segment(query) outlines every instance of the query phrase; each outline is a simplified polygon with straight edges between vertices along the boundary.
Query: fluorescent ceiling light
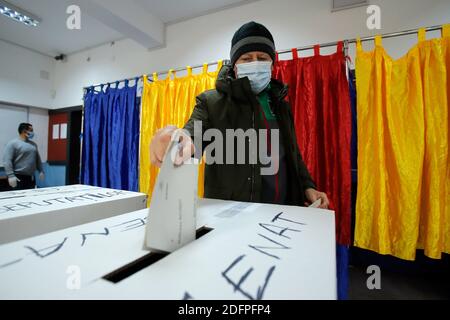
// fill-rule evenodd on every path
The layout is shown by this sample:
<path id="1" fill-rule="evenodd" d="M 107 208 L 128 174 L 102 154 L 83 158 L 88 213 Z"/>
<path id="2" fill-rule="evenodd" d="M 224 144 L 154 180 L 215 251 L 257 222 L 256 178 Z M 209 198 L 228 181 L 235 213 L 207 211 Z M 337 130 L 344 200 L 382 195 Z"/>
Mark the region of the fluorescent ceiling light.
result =
<path id="1" fill-rule="evenodd" d="M 41 20 L 32 14 L 20 8 L 8 3 L 8 2 L 1 0 L 0 1 L 0 14 L 1 14 L 14 20 L 18 22 L 20 22 L 29 26 L 37 26 L 40 22 Z"/>

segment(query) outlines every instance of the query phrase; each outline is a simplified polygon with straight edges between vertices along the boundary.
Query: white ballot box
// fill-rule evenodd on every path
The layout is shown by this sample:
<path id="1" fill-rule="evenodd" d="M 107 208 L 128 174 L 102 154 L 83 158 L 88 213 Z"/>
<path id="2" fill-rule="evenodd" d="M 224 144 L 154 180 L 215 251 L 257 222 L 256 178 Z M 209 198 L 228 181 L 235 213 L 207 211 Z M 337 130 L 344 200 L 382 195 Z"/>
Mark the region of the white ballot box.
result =
<path id="1" fill-rule="evenodd" d="M 153 253 L 143 249 L 144 237 L 148 211 L 142 210 L 15 242 L 0 246 L 0 299 L 244 299 L 336 299 L 336 271 L 334 215 L 331 211 L 306 208 L 203 199 L 199 201 L 197 213 L 197 230 L 210 230 L 199 238 L 172 253 L 155 257 Z"/>
<path id="2" fill-rule="evenodd" d="M 77 291 L 82 290 L 92 282 L 115 270 L 119 269 L 130 262 L 138 259 L 149 253 L 142 248 L 148 209 L 137 211 L 33 237 L 5 244 L 0 246 L 0 300 L 5 299 L 70 299 Z"/>
<path id="3" fill-rule="evenodd" d="M 83 290 L 93 282 L 136 261 L 149 254 L 149 250 L 144 250 L 142 246 L 145 234 L 145 226 L 147 221 L 148 209 L 137 211 L 33 237 L 5 244 L 0 245 L 0 299 L 68 299 L 75 298 L 78 290 Z M 223 222 L 220 217 L 215 217 L 216 214 L 238 204 L 234 202 L 215 200 L 200 200 L 199 210 L 200 214 L 205 219 L 198 219 L 198 230 L 205 225 L 208 220 L 208 225 L 212 225 L 211 220 L 216 227 Z"/>
<path id="4" fill-rule="evenodd" d="M 76 185 L 63 187 L 25 190 L 0 193 L 0 244 L 6 243 L 86 223 L 145 208 L 146 204 L 146 195 L 142 193 L 88 186 Z"/>
<path id="5" fill-rule="evenodd" d="M 210 225 L 215 228 L 202 237 L 192 242 L 136 273 L 116 283 L 112 283 L 102 279 L 96 282 L 82 294 L 82 298 L 87 299 L 215 299 L 225 300 L 250 299 L 288 300 L 293 299 L 337 299 L 337 291 L 334 213 L 326 210 L 274 205 L 240 204 L 246 212 L 236 213 L 240 210 L 231 207 L 217 214 L 228 215 L 229 220 L 220 222 L 214 219 Z"/>

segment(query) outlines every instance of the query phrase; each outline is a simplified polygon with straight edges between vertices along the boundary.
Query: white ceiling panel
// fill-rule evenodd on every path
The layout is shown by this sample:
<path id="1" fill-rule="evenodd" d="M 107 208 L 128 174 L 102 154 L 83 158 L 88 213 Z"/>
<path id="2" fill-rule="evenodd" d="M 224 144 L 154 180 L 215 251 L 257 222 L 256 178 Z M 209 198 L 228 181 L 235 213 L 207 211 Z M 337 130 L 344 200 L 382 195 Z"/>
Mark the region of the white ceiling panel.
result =
<path id="1" fill-rule="evenodd" d="M 99 14 L 99 5 L 105 6 L 106 1 L 91 0 L 7 0 L 6 1 L 31 13 L 42 20 L 38 27 L 30 27 L 4 16 L 0 14 L 0 39 L 32 50 L 53 57 L 60 54 L 68 54 L 80 51 L 124 38 L 130 38 L 140 43 L 145 47 L 156 47 L 165 41 L 158 36 L 164 34 L 163 30 L 165 25 L 174 23 L 210 13 L 252 2 L 258 0 L 191 0 L 187 1 L 173 0 L 127 0 L 128 7 L 134 10 L 134 15 L 140 18 L 133 21 L 133 12 L 128 11 L 112 10 L 105 15 Z M 66 26 L 66 21 L 69 16 L 66 12 L 67 7 L 73 4 L 79 4 L 81 8 L 81 30 L 69 30 Z M 160 25 L 152 28 L 147 27 L 153 23 L 154 27 L 157 20 Z M 157 28 L 162 29 L 155 32 Z"/>

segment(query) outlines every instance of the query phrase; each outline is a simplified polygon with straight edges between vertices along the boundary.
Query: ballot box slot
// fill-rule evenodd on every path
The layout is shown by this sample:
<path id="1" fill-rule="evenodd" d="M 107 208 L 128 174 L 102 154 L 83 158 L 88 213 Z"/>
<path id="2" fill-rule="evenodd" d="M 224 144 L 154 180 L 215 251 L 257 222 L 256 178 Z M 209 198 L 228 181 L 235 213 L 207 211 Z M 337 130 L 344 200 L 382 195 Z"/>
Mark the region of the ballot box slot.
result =
<path id="1" fill-rule="evenodd" d="M 196 239 L 198 239 L 205 235 L 211 231 L 213 230 L 213 228 L 209 228 L 209 227 L 204 226 L 200 228 L 196 231 Z"/>
<path id="2" fill-rule="evenodd" d="M 169 253 L 159 252 L 150 252 L 150 253 L 122 267 L 104 276 L 103 279 L 107 280 L 114 283 L 117 283 L 147 267 L 155 263 L 160 260 L 169 255 Z M 196 240 L 213 230 L 214 229 L 207 227 L 203 226 L 196 231 Z"/>
<path id="3" fill-rule="evenodd" d="M 165 257 L 169 253 L 150 252 L 150 253 L 122 267 L 110 273 L 103 277 L 104 279 L 114 283 L 117 283 L 130 276 L 149 266 Z"/>

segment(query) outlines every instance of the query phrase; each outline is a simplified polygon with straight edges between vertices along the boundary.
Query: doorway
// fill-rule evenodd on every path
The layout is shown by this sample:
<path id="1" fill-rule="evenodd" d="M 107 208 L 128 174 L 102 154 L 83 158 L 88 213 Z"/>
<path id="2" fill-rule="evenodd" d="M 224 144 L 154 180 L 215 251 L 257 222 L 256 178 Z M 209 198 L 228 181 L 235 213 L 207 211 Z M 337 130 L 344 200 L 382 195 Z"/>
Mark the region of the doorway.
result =
<path id="1" fill-rule="evenodd" d="M 69 132 L 67 150 L 66 175 L 66 185 L 79 184 L 80 182 L 80 160 L 81 137 L 82 117 L 82 111 L 80 106 L 80 110 L 74 110 L 69 112 Z"/>

